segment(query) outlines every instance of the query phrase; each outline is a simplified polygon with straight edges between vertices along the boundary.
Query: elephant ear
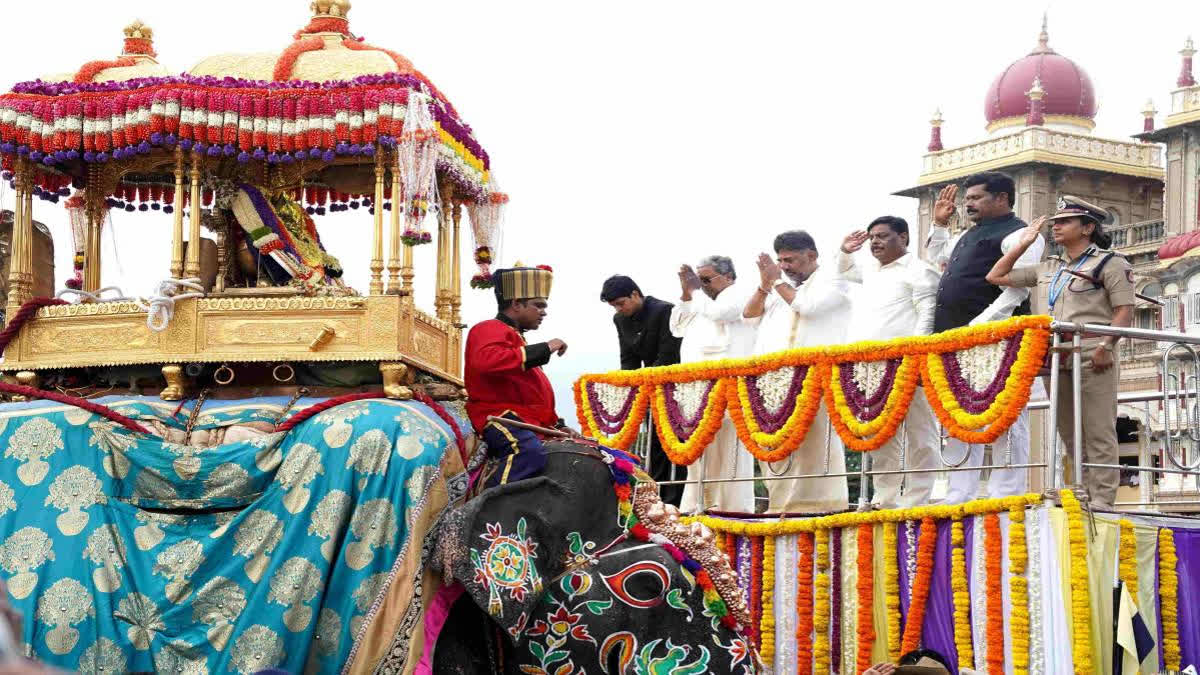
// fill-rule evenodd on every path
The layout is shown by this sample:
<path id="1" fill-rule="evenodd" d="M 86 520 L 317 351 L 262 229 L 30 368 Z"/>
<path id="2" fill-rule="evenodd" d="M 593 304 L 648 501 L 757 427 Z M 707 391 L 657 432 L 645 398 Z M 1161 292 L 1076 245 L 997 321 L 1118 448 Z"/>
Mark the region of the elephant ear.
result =
<path id="1" fill-rule="evenodd" d="M 490 489 L 464 506 L 461 546 L 466 555 L 455 556 L 453 576 L 461 581 L 474 601 L 515 639 L 522 633 L 532 610 L 540 600 L 546 584 L 565 570 L 564 558 L 567 546 L 566 535 L 579 512 L 568 503 L 569 490 L 551 478 L 540 476 Z"/>

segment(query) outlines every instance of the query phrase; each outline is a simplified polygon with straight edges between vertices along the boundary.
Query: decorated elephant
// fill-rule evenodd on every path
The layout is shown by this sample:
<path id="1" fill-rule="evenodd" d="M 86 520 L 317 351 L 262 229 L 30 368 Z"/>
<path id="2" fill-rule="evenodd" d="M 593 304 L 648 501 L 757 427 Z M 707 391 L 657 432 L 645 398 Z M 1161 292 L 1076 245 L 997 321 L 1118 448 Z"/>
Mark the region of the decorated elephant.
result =
<path id="1" fill-rule="evenodd" d="M 725 555 L 717 550 L 712 535 L 701 524 L 683 525 L 674 507 L 662 505 L 653 482 L 629 456 L 581 441 L 548 442 L 544 475 L 486 490 L 450 516 L 442 535 L 444 575 L 458 580 L 467 590 L 453 608 L 437 643 L 432 666 L 435 673 L 511 672 L 544 675 L 599 673 L 638 675 L 759 672 L 757 653 L 740 631 L 748 621 L 747 608 Z"/>

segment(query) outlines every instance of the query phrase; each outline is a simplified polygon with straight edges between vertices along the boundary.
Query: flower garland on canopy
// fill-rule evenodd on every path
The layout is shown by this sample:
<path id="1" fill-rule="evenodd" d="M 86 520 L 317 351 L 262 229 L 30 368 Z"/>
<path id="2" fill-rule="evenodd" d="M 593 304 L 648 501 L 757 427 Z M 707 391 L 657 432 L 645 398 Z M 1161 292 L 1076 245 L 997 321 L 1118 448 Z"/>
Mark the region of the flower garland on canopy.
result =
<path id="1" fill-rule="evenodd" d="M 700 456 L 721 425 L 726 408 L 740 438 L 752 455 L 763 461 L 780 461 L 800 446 L 823 399 L 836 432 L 849 447 L 862 451 L 875 450 L 894 436 L 903 420 L 919 380 L 925 383 L 925 393 L 940 420 L 952 436 L 973 443 L 992 442 L 1015 421 L 1028 400 L 1030 387 L 1047 349 L 1050 317 L 1022 316 L 933 335 L 798 349 L 742 359 L 730 359 L 582 376 L 576 386 L 589 382 L 627 388 L 649 387 L 649 399 L 607 411 L 608 419 L 602 421 L 599 400 L 576 396 L 586 410 L 577 411 L 585 435 L 610 438 L 650 406 L 666 451 L 675 464 L 690 465 Z M 981 391 L 972 388 L 961 370 L 956 353 L 987 345 L 1003 345 L 1003 358 L 994 364 L 991 383 Z M 621 435 L 619 449 L 627 448 L 637 434 Z M 862 370 L 868 373 L 865 386 L 854 373 Z M 684 411 L 679 396 L 696 406 Z M 871 383 L 877 370 L 879 384 Z"/>
<path id="2" fill-rule="evenodd" d="M 797 675 L 811 675 L 814 655 L 813 640 L 814 625 L 813 586 L 813 566 L 814 538 L 812 533 L 801 533 L 798 537 L 797 597 L 796 602 L 798 618 L 796 633 L 797 649 Z"/>
<path id="3" fill-rule="evenodd" d="M 951 536 L 952 551 L 951 556 L 951 584 L 954 612 L 954 633 L 958 662 L 958 669 L 974 668 L 974 653 L 970 615 L 970 600 L 966 569 L 965 542 L 964 524 L 961 515 L 952 519 Z"/>
<path id="4" fill-rule="evenodd" d="M 815 658 L 813 675 L 830 675 L 830 638 L 829 634 L 830 620 L 830 531 L 826 529 L 818 529 L 815 533 L 816 565 L 815 595 L 813 627 L 815 635 L 814 646 Z"/>
<path id="5" fill-rule="evenodd" d="M 996 513 L 983 516 L 986 574 L 987 660 L 989 672 L 993 675 L 1005 675 L 1004 665 L 1004 618 L 1002 594 L 1002 537 L 1000 529 L 999 517 Z"/>
<path id="6" fill-rule="evenodd" d="M 627 449 L 636 439 L 647 411 L 648 392 L 646 387 L 636 386 L 621 387 L 617 385 L 591 381 L 585 377 L 577 380 L 573 387 L 577 415 L 581 426 L 599 443 L 607 447 Z M 610 412 L 609 405 L 614 405 L 613 398 L 621 399 L 616 413 Z M 622 397 L 620 389 L 626 389 Z"/>
<path id="7" fill-rule="evenodd" d="M 1087 555 L 1087 545 L 1084 528 L 1082 509 L 1079 501 L 1070 489 L 1061 490 L 1062 507 L 1067 516 L 1069 541 L 1071 576 L 1071 593 L 1073 636 L 1072 658 L 1076 675 L 1089 675 L 1093 673 L 1090 628 L 1091 610 L 1089 592 L 1089 575 Z"/>
<path id="8" fill-rule="evenodd" d="M 1181 649 L 1179 639 L 1178 616 L 1178 593 L 1177 556 L 1173 532 L 1167 528 L 1161 528 L 1158 533 L 1159 563 L 1158 578 L 1159 576 L 1160 614 L 1163 636 L 1162 652 L 1164 665 L 1167 671 L 1176 672 L 1181 670 Z"/>
<path id="9" fill-rule="evenodd" d="M 900 647 L 901 641 L 900 589 L 898 559 L 898 537 L 897 522 L 884 522 L 883 526 L 885 599 L 887 623 L 886 628 L 888 657 L 891 662 L 897 662 L 901 655 Z"/>
<path id="10" fill-rule="evenodd" d="M 912 586 L 911 599 L 904 629 L 900 653 L 905 654 L 919 648 L 928 598 L 930 591 L 937 537 L 937 525 L 933 518 L 927 516 L 921 520 L 919 540 L 916 557 L 917 562 L 916 575 L 910 582 Z M 913 545 L 910 539 L 909 548 Z M 1018 511 L 1024 507 L 1017 507 Z"/>
<path id="11" fill-rule="evenodd" d="M 857 644 L 856 667 L 859 674 L 872 666 L 871 655 L 876 635 L 873 622 L 874 584 L 873 564 L 874 552 L 874 527 L 867 522 L 858 526 L 857 535 L 857 602 L 858 606 L 857 623 Z"/>
<path id="12" fill-rule="evenodd" d="M 1119 542 L 1119 577 L 1126 585 L 1135 605 L 1137 604 L 1139 580 L 1137 566 L 1137 545 L 1136 534 L 1133 522 L 1127 519 L 1120 519 L 1119 524 L 1120 537 Z"/>
<path id="13" fill-rule="evenodd" d="M 1010 631 L 1012 643 L 1013 675 L 1028 675 L 1030 663 L 1030 618 L 1028 604 L 1028 583 L 1026 576 L 1028 561 L 1025 521 L 1025 512 L 1023 508 L 1011 508 L 1009 512 L 1009 574 L 1011 607 L 1010 622 Z"/>

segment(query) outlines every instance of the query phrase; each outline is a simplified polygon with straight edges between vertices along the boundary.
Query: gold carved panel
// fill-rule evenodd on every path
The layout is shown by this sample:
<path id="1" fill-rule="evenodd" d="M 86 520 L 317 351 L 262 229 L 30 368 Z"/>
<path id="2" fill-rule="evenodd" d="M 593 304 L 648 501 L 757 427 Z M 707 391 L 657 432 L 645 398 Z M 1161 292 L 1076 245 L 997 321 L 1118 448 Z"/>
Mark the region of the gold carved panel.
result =
<path id="1" fill-rule="evenodd" d="M 202 317 L 203 329 L 201 349 L 234 347 L 243 348 L 271 348 L 307 345 L 328 326 L 334 329 L 334 336 L 320 351 L 329 351 L 364 348 L 363 321 L 356 317 L 305 317 L 301 315 L 288 317 Z"/>
<path id="2" fill-rule="evenodd" d="M 155 349 L 159 346 L 160 336 L 150 331 L 141 317 L 132 316 L 127 318 L 117 318 L 110 320 L 94 320 L 86 322 L 64 321 L 33 321 L 25 331 L 25 354 L 33 358 L 69 354 L 119 351 L 125 352 Z"/>

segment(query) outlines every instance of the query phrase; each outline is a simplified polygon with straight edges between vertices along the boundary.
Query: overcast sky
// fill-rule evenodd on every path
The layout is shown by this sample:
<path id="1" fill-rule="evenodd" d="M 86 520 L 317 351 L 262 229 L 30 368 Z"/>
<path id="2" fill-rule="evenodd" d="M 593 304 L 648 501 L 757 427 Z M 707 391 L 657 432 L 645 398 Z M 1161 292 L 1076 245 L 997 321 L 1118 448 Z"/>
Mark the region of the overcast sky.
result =
<path id="1" fill-rule="evenodd" d="M 1124 3 L 1011 1 L 1002 3 L 861 2 L 816 3 L 611 0 L 605 2 L 352 0 L 351 29 L 369 41 L 404 53 L 447 94 L 490 154 L 493 168 L 512 200 L 506 218 L 503 263 L 551 264 L 557 273 L 549 318 L 532 340 L 563 338 L 571 350 L 546 368 L 559 394 L 559 413 L 574 420 L 569 385 L 580 373 L 618 367 L 610 309 L 598 301 L 601 282 L 612 273 L 629 273 L 651 295 L 672 300 L 678 297 L 677 266 L 715 252 L 733 257 L 745 283 L 755 283 L 754 254 L 768 250 L 776 232 L 799 227 L 811 231 L 828 261 L 844 233 L 886 212 L 915 220 L 915 201 L 888 195 L 916 183 L 932 110 L 942 108 L 946 148 L 984 139 L 983 97 L 994 76 L 1035 46 L 1043 11 L 1049 10 L 1050 46 L 1086 69 L 1098 90 L 1098 135 L 1122 139 L 1141 130 L 1141 108 L 1152 96 L 1164 118 L 1179 67 L 1178 52 L 1190 32 L 1200 38 L 1200 4 L 1193 1 Z M 0 87 L 117 55 L 126 23 L 138 17 L 154 28 L 159 60 L 176 73 L 217 52 L 281 51 L 310 15 L 307 0 L 210 0 L 198 4 L 164 0 L 5 2 L 5 35 L 0 47 Z M 146 294 L 168 273 L 170 218 L 118 213 L 104 239 L 104 284 L 120 283 L 128 293 Z M 366 291 L 371 225 L 366 212 L 324 217 L 319 223 L 328 250 L 342 258 L 351 284 Z M 71 241 L 62 207 L 37 202 L 34 215 L 56 234 L 58 287 L 70 272 Z M 493 315 L 491 294 L 465 289 L 464 318 L 470 324 Z M 432 245 L 418 255 L 418 302 L 432 305 Z M 472 259 L 468 236 L 462 259 Z M 11 190 L 0 197 L 11 208 Z"/>

